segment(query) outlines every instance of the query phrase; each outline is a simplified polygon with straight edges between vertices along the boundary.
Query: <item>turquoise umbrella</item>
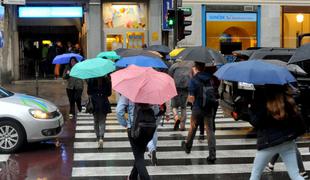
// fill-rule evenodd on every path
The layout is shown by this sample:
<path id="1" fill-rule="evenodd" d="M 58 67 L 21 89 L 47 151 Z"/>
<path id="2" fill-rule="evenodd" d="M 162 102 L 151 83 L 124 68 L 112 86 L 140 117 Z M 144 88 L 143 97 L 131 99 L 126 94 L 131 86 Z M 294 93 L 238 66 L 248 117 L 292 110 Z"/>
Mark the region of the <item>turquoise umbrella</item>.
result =
<path id="1" fill-rule="evenodd" d="M 95 78 L 104 76 L 109 73 L 114 71 L 115 69 L 115 63 L 110 60 L 98 58 L 94 58 L 92 59 L 88 59 L 73 66 L 72 70 L 71 68 L 70 76 L 78 78 L 83 79 Z"/>
<path id="2" fill-rule="evenodd" d="M 122 58 L 114 51 L 104 51 L 106 52 L 102 52 L 97 55 L 97 58 L 103 58 L 107 59 L 116 60 Z"/>

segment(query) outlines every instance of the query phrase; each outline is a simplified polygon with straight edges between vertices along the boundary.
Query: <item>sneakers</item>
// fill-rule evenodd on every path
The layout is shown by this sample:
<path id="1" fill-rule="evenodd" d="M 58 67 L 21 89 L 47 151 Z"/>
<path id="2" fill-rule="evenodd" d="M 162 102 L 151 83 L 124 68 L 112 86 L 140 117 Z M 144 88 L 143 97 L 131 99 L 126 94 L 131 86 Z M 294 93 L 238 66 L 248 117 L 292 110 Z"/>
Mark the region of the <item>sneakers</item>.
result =
<path id="1" fill-rule="evenodd" d="M 267 166 L 265 167 L 265 171 L 268 172 L 273 172 L 274 170 L 274 165 L 273 165 L 269 162 Z"/>
<path id="2" fill-rule="evenodd" d="M 156 150 L 153 150 L 152 152 L 148 154 L 148 155 L 151 160 L 152 165 L 155 166 L 157 165 L 157 159 L 156 154 Z"/>
<path id="3" fill-rule="evenodd" d="M 70 113 L 69 116 L 70 119 L 73 118 L 73 114 Z"/>
<path id="4" fill-rule="evenodd" d="M 308 172 L 301 172 L 300 175 L 305 179 L 309 179 L 309 177 L 307 173 Z"/>
<path id="5" fill-rule="evenodd" d="M 98 142 L 98 149 L 104 148 L 103 147 L 103 139 L 101 137 Z"/>
<path id="6" fill-rule="evenodd" d="M 186 142 L 184 141 L 182 141 L 181 144 L 182 149 L 188 154 L 191 152 L 191 148 L 188 148 Z"/>
<path id="7" fill-rule="evenodd" d="M 210 164 L 214 164 L 216 160 L 216 158 L 214 157 L 209 157 L 211 156 L 207 157 L 207 163 Z"/>

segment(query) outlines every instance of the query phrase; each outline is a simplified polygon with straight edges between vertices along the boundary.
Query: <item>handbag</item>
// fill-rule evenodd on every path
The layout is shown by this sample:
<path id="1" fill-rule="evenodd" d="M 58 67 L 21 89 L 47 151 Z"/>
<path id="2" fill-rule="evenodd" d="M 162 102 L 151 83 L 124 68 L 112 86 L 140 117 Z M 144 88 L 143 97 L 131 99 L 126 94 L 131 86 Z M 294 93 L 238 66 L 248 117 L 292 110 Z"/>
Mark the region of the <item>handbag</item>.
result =
<path id="1" fill-rule="evenodd" d="M 93 104 L 91 98 L 92 97 L 89 97 L 87 102 L 85 106 L 86 107 L 86 111 L 84 112 L 92 114 L 94 110 Z"/>

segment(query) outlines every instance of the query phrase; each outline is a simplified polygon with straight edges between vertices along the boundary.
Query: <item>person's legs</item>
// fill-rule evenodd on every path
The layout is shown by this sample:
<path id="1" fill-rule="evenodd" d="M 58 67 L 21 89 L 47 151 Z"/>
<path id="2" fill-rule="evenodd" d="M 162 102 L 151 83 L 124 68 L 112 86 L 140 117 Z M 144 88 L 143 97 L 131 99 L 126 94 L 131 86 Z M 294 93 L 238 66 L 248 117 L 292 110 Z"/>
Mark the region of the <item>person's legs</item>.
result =
<path id="1" fill-rule="evenodd" d="M 257 151 L 254 161 L 251 174 L 250 180 L 260 180 L 261 175 L 265 167 L 268 163 L 271 158 L 277 153 L 277 148 L 273 147 L 269 148 L 268 148 L 261 150 Z"/>
<path id="2" fill-rule="evenodd" d="M 288 142 L 281 144 L 281 148 L 279 153 L 283 161 L 286 166 L 289 175 L 292 180 L 304 180 L 304 179 L 299 173 L 298 164 L 297 166 L 296 149 L 296 145 L 294 141 L 290 141 L 292 142 Z"/>
<path id="3" fill-rule="evenodd" d="M 296 146 L 296 152 L 297 160 L 299 171 L 300 172 L 302 173 L 306 171 L 305 170 L 303 163 L 302 157 L 300 152 L 298 148 Z"/>
<path id="4" fill-rule="evenodd" d="M 187 117 L 187 112 L 186 108 L 187 104 L 188 92 L 187 90 L 182 90 L 180 95 L 181 97 L 180 96 L 181 100 L 180 98 L 181 103 L 180 101 L 181 105 L 180 103 L 181 111 L 181 120 L 180 124 L 181 126 L 180 130 L 185 130 L 185 128 Z"/>
<path id="5" fill-rule="evenodd" d="M 215 116 L 213 116 L 215 112 L 214 109 L 211 112 L 211 114 L 207 115 L 204 117 L 206 132 L 208 140 L 209 155 L 208 160 L 213 164 L 216 159 L 216 144 L 215 133 L 214 129 L 215 125 L 214 124 L 215 122 L 213 118 Z"/>
<path id="6" fill-rule="evenodd" d="M 74 95 L 74 91 L 71 89 L 66 89 L 68 98 L 69 99 L 70 107 L 69 113 L 73 115 L 75 114 L 75 104 Z"/>
<path id="7" fill-rule="evenodd" d="M 75 101 L 77 105 L 78 111 L 81 112 L 82 108 L 81 102 L 81 98 L 83 90 L 81 89 L 76 89 L 75 92 Z"/>
<path id="8" fill-rule="evenodd" d="M 183 147 L 187 153 L 190 153 L 190 149 L 192 148 L 193 140 L 194 140 L 197 129 L 199 123 L 202 119 L 201 118 L 201 111 L 197 109 L 193 109 L 192 111 L 190 127 L 186 141 L 183 141 L 182 144 Z"/>

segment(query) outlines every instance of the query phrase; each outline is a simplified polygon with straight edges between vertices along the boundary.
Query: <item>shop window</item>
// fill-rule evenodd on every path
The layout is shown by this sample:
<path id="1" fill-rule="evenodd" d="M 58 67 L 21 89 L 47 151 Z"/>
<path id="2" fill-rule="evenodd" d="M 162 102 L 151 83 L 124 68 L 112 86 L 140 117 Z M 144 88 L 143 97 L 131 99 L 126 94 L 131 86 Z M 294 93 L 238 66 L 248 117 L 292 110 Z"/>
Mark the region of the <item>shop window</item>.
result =
<path id="1" fill-rule="evenodd" d="M 297 39 L 298 35 L 306 33 L 310 33 L 310 13 L 284 13 L 283 16 L 283 35 L 282 46 L 285 48 L 296 48 L 297 46 Z M 310 37 L 306 37 L 302 39 L 302 44 L 309 43 L 310 41 Z"/>
<path id="2" fill-rule="evenodd" d="M 144 37 L 144 33 L 142 32 L 127 32 L 126 35 L 126 40 L 127 48 L 133 48 L 138 49 L 143 48 L 143 46 L 145 43 Z"/>
<path id="3" fill-rule="evenodd" d="M 206 43 L 207 47 L 215 49 L 220 51 L 224 54 L 231 54 L 231 52 L 235 50 L 246 49 L 252 47 L 257 47 L 257 13 L 217 13 L 213 12 L 211 13 L 206 13 Z"/>
<path id="4" fill-rule="evenodd" d="M 123 36 L 121 35 L 115 35 L 109 34 L 108 36 L 107 34 L 106 43 L 106 47 L 108 51 L 114 50 L 119 48 L 123 48 L 123 41 L 124 43 Z"/>
<path id="5" fill-rule="evenodd" d="M 123 5 L 108 3 L 104 3 L 103 8 L 104 28 L 116 28 L 137 29 L 142 29 L 146 28 L 147 19 L 147 15 L 146 7 L 144 3 L 140 3 L 129 5 Z"/>

